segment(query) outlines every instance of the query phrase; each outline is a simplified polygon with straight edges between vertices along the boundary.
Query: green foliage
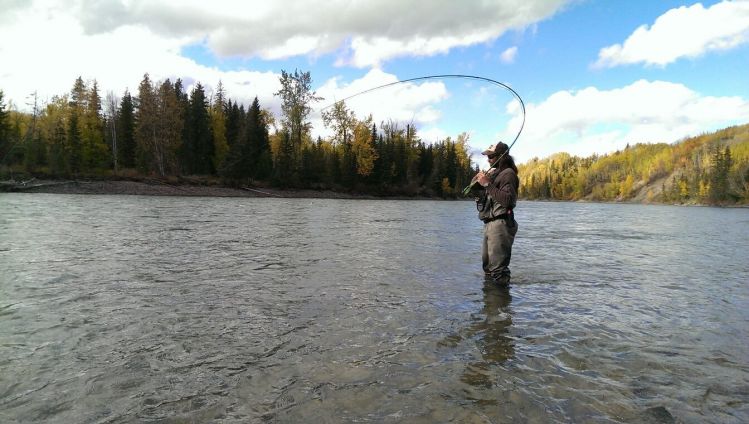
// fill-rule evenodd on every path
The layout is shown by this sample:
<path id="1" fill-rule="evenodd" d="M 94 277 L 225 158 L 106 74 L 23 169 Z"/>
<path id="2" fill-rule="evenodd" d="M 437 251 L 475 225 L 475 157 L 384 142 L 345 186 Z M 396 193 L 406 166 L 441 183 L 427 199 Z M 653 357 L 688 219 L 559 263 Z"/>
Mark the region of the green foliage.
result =
<path id="1" fill-rule="evenodd" d="M 74 109 L 71 113 L 68 124 L 67 145 L 67 167 L 75 176 L 82 171 L 82 149 L 81 136 L 79 128 L 79 119 L 77 110 Z"/>
<path id="2" fill-rule="evenodd" d="M 129 92 L 125 91 L 120 103 L 119 113 L 118 111 L 116 130 L 117 128 L 117 149 L 118 161 L 123 168 L 131 168 L 135 167 L 135 154 L 136 150 L 135 131 L 135 107 L 133 99 Z"/>
<path id="3" fill-rule="evenodd" d="M 191 92 L 185 122 L 186 129 L 182 151 L 183 167 L 186 174 L 209 175 L 214 174 L 214 136 L 208 107 L 208 103 L 203 86 L 198 82 Z"/>
<path id="4" fill-rule="evenodd" d="M 229 150 L 229 146 L 227 138 L 226 108 L 227 104 L 225 97 L 225 93 L 222 82 L 219 81 L 213 101 L 209 108 L 209 112 L 211 123 L 211 127 L 213 135 L 213 149 L 214 153 L 213 158 L 213 164 L 215 169 L 219 169 L 225 160 Z"/>
<path id="5" fill-rule="evenodd" d="M 559 153 L 542 160 L 535 158 L 519 167 L 521 181 L 520 196 L 527 199 L 587 200 L 606 201 L 659 201 L 669 203 L 689 203 L 716 204 L 749 203 L 749 125 L 728 128 L 712 133 L 686 139 L 674 144 L 638 144 L 612 154 L 582 158 L 563 153 Z"/>
<path id="6" fill-rule="evenodd" d="M 310 72 L 302 72 L 295 70 L 293 74 L 282 70 L 280 79 L 281 89 L 274 94 L 281 98 L 282 123 L 283 131 L 288 132 L 291 145 L 291 166 L 288 170 L 292 173 L 297 174 L 301 165 L 301 156 L 305 140 L 308 136 L 312 125 L 306 120 L 311 110 L 311 104 L 323 99 L 311 88 L 312 81 Z M 300 176 L 295 175 L 295 179 Z"/>
<path id="7" fill-rule="evenodd" d="M 226 133 L 229 150 L 220 167 L 220 174 L 227 179 L 236 182 L 249 182 L 254 179 L 265 180 L 270 177 L 272 168 L 268 130 L 259 102 L 256 96 L 247 113 L 235 104 L 228 104 L 226 116 Z"/>
<path id="8" fill-rule="evenodd" d="M 247 109 L 228 98 L 220 83 L 210 102 L 201 84 L 194 85 L 188 96 L 181 80 L 153 82 L 146 74 L 136 98 L 125 92 L 116 116 L 118 162 L 123 169 L 138 166 L 142 172 L 167 176 L 182 174 L 219 175 L 234 184 L 272 183 L 282 187 L 349 190 L 384 195 L 457 196 L 477 170 L 471 167 L 467 135 L 437 140 L 422 141 L 415 126 L 391 121 L 374 123 L 370 118 L 358 117 L 341 102 L 323 116 L 334 132 L 329 139 L 311 140 L 309 116 L 313 103 L 320 98 L 312 90 L 310 72 L 283 72 L 279 96 L 283 107 L 277 131 L 273 114 L 260 108 L 257 98 Z M 534 159 L 520 166 L 521 196 L 528 199 L 631 201 L 701 204 L 749 204 L 749 124 L 692 137 L 673 144 L 635 144 L 615 153 L 581 158 L 561 152 L 545 159 Z M 57 175 L 103 175 L 114 165 L 103 135 L 104 124 L 96 81 L 89 83 L 78 77 L 70 93 L 55 98 L 37 114 L 18 112 L 0 95 L 0 155 L 4 155 L 4 166 Z"/>
<path id="9" fill-rule="evenodd" d="M 4 94 L 2 90 L 0 90 L 0 164 L 6 158 L 11 145 L 10 134 L 10 117 L 4 99 Z"/>

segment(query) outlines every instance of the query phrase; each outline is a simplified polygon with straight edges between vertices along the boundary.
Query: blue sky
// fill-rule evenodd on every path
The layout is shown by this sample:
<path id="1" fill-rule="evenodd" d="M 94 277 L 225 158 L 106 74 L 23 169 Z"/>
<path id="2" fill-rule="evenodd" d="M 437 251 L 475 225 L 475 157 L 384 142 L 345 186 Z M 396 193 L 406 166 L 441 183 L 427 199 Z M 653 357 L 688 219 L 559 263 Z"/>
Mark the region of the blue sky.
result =
<path id="1" fill-rule="evenodd" d="M 42 102 L 69 91 L 77 76 L 96 81 L 104 94 L 121 95 L 126 88 L 135 92 L 144 72 L 156 80 L 179 77 L 189 82 L 199 81 L 211 91 L 221 79 L 230 97 L 246 104 L 257 95 L 262 106 L 279 113 L 278 79 L 281 69 L 311 71 L 315 90 L 325 98 L 310 116 L 317 135 L 328 134 L 319 118 L 319 109 L 335 100 L 381 84 L 433 74 L 467 74 L 499 80 L 518 91 L 527 105 L 527 124 L 512 152 L 520 162 L 562 151 L 580 155 L 610 152 L 636 142 L 666 142 L 749 121 L 749 1 L 681 1 L 509 0 L 486 2 L 367 0 L 285 1 L 191 0 L 147 1 L 143 0 L 99 1 L 9 0 L 0 11 L 0 87 L 16 108 L 27 109 L 28 95 L 36 90 Z M 520 124 L 519 110 L 510 93 L 490 84 L 461 80 L 440 80 L 401 85 L 355 98 L 349 106 L 361 116 L 372 113 L 377 121 L 414 122 L 427 143 L 467 131 L 475 159 L 482 164 L 478 151 L 497 140 L 512 141 Z"/>

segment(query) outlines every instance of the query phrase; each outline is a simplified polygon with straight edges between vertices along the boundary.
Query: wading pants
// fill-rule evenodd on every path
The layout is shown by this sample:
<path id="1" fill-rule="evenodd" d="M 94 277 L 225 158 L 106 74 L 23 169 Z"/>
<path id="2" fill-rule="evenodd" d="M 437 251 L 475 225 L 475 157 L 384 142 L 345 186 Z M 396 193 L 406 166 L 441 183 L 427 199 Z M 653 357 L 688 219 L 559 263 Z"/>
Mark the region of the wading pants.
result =
<path id="1" fill-rule="evenodd" d="M 483 268 L 486 275 L 494 279 L 510 275 L 510 271 L 509 267 L 513 242 L 518 228 L 517 222 L 512 218 L 506 219 L 498 219 L 485 223 L 482 251 L 482 256 Z"/>

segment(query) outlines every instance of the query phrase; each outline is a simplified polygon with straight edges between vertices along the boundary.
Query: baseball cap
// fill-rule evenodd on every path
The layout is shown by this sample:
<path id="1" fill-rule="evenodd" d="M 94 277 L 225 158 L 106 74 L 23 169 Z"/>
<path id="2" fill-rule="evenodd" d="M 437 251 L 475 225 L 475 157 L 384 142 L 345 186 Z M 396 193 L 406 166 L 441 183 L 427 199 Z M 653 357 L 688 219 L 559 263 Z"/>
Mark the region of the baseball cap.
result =
<path id="1" fill-rule="evenodd" d="M 509 148 L 506 144 L 500 141 L 500 142 L 493 144 L 487 148 L 487 149 L 482 152 L 483 155 L 500 155 L 506 153 Z"/>

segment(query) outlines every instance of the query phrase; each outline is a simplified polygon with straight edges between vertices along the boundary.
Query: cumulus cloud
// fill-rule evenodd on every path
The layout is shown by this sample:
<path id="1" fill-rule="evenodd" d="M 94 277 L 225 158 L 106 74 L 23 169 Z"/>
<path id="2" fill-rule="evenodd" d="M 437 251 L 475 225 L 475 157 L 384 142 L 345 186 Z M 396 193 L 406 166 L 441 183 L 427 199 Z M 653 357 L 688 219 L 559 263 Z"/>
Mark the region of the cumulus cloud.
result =
<path id="1" fill-rule="evenodd" d="M 514 46 L 507 49 L 500 54 L 500 58 L 501 62 L 507 64 L 513 64 L 517 55 L 518 49 L 516 46 Z"/>
<path id="2" fill-rule="evenodd" d="M 354 112 L 359 119 L 364 119 L 371 114 L 376 124 L 392 121 L 401 125 L 412 124 L 420 128 L 425 126 L 432 125 L 440 119 L 439 103 L 449 97 L 449 93 L 443 82 L 436 81 L 398 83 L 398 77 L 375 68 L 369 71 L 363 76 L 348 83 L 341 82 L 339 78 L 332 78 L 323 83 L 315 92 L 325 99 L 316 105 L 311 116 L 316 135 L 324 136 L 330 134 L 324 128 L 321 117 L 321 111 L 338 101 L 345 100 L 347 107 Z M 357 95 L 365 91 L 388 84 L 395 85 Z M 432 135 L 438 134 L 433 130 Z"/>
<path id="3" fill-rule="evenodd" d="M 220 79 L 232 98 L 247 104 L 257 95 L 263 107 L 278 108 L 273 94 L 280 86 L 277 74 L 272 72 L 224 71 L 202 65 L 181 55 L 181 48 L 192 40 L 186 36 L 159 37 L 146 27 L 134 25 L 119 26 L 112 31 L 86 35 L 84 27 L 76 17 L 58 8 L 45 9 L 34 7 L 25 9 L 17 7 L 12 13 L 5 10 L 3 17 L 12 17 L 0 29 L 0 39 L 23 41 L 2 43 L 0 47 L 0 78 L 4 92 L 20 109 L 28 109 L 25 104 L 31 92 L 36 91 L 41 101 L 69 92 L 78 76 L 86 80 L 96 79 L 102 96 L 110 90 L 119 96 L 126 88 L 135 93 L 144 74 L 149 73 L 153 81 L 181 78 L 187 82 L 200 81 L 210 91 Z"/>
<path id="4" fill-rule="evenodd" d="M 601 49 L 595 67 L 614 67 L 622 65 L 641 63 L 648 65 L 664 66 L 684 57 L 690 58 L 697 57 L 712 51 L 727 50 L 749 42 L 749 1 L 724 1 L 707 8 L 698 3 L 688 7 L 684 6 L 670 10 L 658 18 L 651 27 L 644 25 L 636 29 L 623 44 L 615 44 Z"/>
<path id="5" fill-rule="evenodd" d="M 685 137 L 735 124 L 743 123 L 749 114 L 749 100 L 738 97 L 720 97 L 704 96 L 683 85 L 669 82 L 639 80 L 627 86 L 611 90 L 601 90 L 591 87 L 576 91 L 562 91 L 554 93 L 541 103 L 527 105 L 527 120 L 524 132 L 513 150 L 513 154 L 522 161 L 535 157 L 544 157 L 559 151 L 585 156 L 595 153 L 610 152 L 638 142 L 673 142 Z M 512 129 L 519 127 L 519 117 L 515 116 L 507 127 Z"/>
<path id="6" fill-rule="evenodd" d="M 236 56 L 275 59 L 299 55 L 317 56 L 337 51 L 343 53 L 339 63 L 368 67 L 399 56 L 428 56 L 447 52 L 451 49 L 489 41 L 512 29 L 523 29 L 555 14 L 570 0 L 509 0 L 498 2 L 472 2 L 467 4 L 450 0 L 422 1 L 385 0 L 375 2 L 367 0 L 328 0 L 324 1 L 288 0 L 281 2 L 249 2 L 238 0 L 162 0 L 157 2 L 148 0 L 72 0 L 58 3 L 79 22 L 86 34 L 90 35 L 113 32 L 124 26 L 140 26 L 166 39 L 184 38 L 204 42 L 217 56 Z M 36 4 L 44 3 L 46 8 L 55 2 L 36 0 Z"/>

